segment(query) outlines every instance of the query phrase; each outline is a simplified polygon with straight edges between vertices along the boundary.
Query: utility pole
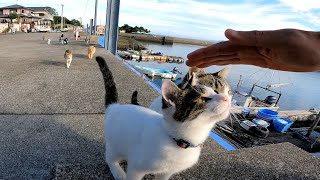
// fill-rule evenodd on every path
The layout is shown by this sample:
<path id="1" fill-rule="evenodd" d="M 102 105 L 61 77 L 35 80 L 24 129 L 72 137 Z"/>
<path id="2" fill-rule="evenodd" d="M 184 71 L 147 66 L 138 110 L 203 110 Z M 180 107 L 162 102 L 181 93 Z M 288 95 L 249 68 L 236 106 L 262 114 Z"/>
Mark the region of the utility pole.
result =
<path id="1" fill-rule="evenodd" d="M 79 17 L 80 21 L 80 25 L 82 28 L 82 17 Z"/>
<path id="2" fill-rule="evenodd" d="M 107 1 L 106 16 L 105 32 L 104 36 L 105 34 L 105 46 L 104 46 L 106 50 L 109 50 L 110 49 L 109 46 L 110 25 L 111 18 L 110 20 L 111 12 L 111 0 L 109 0 Z"/>
<path id="3" fill-rule="evenodd" d="M 94 21 L 94 29 L 93 34 L 96 35 L 96 31 L 97 21 L 97 12 L 98 0 L 95 0 L 95 8 Z"/>
<path id="4" fill-rule="evenodd" d="M 61 3 L 62 8 L 61 15 L 61 20 L 60 29 L 62 32 L 63 28 L 63 9 L 64 5 L 62 4 Z"/>
<path id="5" fill-rule="evenodd" d="M 110 18 L 109 35 L 109 44 L 108 49 L 111 53 L 115 55 L 116 53 L 117 48 L 118 32 L 118 26 L 119 14 L 120 4 L 120 0 L 107 0 L 112 2 L 111 3 L 110 9 L 111 7 L 111 13 L 109 17 Z"/>

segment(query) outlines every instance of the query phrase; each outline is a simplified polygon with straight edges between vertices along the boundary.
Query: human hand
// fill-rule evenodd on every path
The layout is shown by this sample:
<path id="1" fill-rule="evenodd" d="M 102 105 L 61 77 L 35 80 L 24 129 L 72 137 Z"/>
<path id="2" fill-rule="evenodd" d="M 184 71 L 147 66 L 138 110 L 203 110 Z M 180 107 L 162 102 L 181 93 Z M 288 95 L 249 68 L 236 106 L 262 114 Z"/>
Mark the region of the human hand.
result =
<path id="1" fill-rule="evenodd" d="M 224 35 L 230 40 L 211 45 L 188 54 L 186 64 L 189 66 L 196 66 L 202 68 L 214 65 L 242 64 L 259 66 L 261 67 L 279 70 L 301 72 L 320 71 L 320 34 L 317 32 L 305 31 L 293 29 L 285 29 L 270 31 L 235 31 L 227 28 Z"/>

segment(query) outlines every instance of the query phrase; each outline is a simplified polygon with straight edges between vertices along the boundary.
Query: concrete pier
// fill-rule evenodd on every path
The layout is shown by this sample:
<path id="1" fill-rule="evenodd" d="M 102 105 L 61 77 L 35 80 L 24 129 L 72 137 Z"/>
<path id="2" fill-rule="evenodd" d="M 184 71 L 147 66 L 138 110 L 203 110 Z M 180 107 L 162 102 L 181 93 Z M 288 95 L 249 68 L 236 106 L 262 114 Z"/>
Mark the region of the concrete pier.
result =
<path id="1" fill-rule="evenodd" d="M 104 115 L 104 89 L 102 77 L 95 61 L 87 59 L 87 47 L 84 41 L 74 41 L 72 34 L 64 33 L 65 37 L 70 37 L 69 45 L 62 45 L 57 41 L 62 33 L 25 33 L 13 35 L 0 35 L 0 153 L 0 179 L 113 179 L 104 161 L 103 119 Z M 176 180 L 185 179 L 320 179 L 320 160 L 291 144 L 287 143 L 230 151 L 225 150 L 209 138 L 203 146 L 202 152 L 199 163 L 187 171 L 175 175 L 170 178 Z M 96 55 L 105 57 L 114 75 L 118 87 L 120 103 L 129 103 L 132 92 L 138 90 L 140 103 L 144 106 L 148 106 L 158 93 L 114 56 L 108 53 L 104 49 L 97 47 Z M 69 70 L 66 67 L 63 55 L 66 49 L 73 51 L 74 58 Z M 51 39 L 50 45 L 41 39 L 44 36 Z M 151 175 L 144 179 L 153 179 Z"/>

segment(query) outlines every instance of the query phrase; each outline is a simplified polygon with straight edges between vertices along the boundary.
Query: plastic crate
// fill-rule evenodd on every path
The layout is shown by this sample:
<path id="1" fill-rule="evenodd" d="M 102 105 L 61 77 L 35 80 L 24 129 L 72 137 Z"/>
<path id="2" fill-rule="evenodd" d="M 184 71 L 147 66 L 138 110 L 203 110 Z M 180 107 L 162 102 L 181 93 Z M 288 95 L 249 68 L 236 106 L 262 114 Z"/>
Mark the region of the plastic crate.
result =
<path id="1" fill-rule="evenodd" d="M 269 122 L 272 122 L 272 120 L 278 117 L 278 112 L 272 110 L 266 109 L 260 109 L 257 114 L 257 116 L 256 114 L 257 118 L 265 120 Z"/>
<path id="2" fill-rule="evenodd" d="M 278 132 L 284 133 L 285 132 L 290 128 L 293 123 L 293 121 L 289 119 L 283 118 L 275 118 L 272 123 L 272 127 Z"/>

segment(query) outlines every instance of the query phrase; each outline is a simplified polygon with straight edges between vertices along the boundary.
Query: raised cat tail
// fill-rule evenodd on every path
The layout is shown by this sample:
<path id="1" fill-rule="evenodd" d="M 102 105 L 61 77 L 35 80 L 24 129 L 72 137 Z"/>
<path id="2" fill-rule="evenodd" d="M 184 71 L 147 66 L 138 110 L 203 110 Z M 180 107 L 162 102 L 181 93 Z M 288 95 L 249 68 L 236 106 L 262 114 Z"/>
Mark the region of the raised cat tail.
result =
<path id="1" fill-rule="evenodd" d="M 138 93 L 137 91 L 134 91 L 131 98 L 131 104 L 137 105 L 141 105 L 138 103 L 138 101 L 137 97 Z"/>
<path id="2" fill-rule="evenodd" d="M 105 87 L 105 107 L 107 108 L 110 104 L 117 103 L 118 101 L 118 95 L 116 85 L 114 81 L 112 73 L 107 65 L 105 61 L 102 57 L 98 56 L 96 58 L 97 63 L 99 64 L 100 70 L 103 76 Z"/>

